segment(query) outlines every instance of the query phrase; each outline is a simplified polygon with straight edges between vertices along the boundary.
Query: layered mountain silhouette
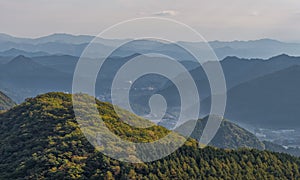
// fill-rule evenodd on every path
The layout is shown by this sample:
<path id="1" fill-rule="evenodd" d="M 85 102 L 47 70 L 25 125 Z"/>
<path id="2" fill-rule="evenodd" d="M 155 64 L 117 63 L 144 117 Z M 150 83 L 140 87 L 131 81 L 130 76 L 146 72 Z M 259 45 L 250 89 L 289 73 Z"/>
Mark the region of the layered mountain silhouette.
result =
<path id="1" fill-rule="evenodd" d="M 236 57 L 229 57 L 221 61 L 228 89 L 228 102 L 225 117 L 231 120 L 238 121 L 258 127 L 262 124 L 264 127 L 277 128 L 292 127 L 297 124 L 297 91 L 298 87 L 297 79 L 300 62 L 299 58 L 286 55 L 283 54 L 266 60 L 258 59 L 240 59 Z M 78 58 L 73 56 L 57 56 L 46 56 L 30 58 L 23 56 L 19 56 L 5 63 L 0 65 L 1 88 L 9 90 L 8 95 L 18 102 L 22 102 L 26 97 L 35 96 L 40 93 L 54 91 L 71 91 L 72 77 Z M 132 87 L 145 88 L 152 86 L 157 89 L 149 91 L 144 91 L 135 90 L 132 99 L 133 103 L 148 108 L 147 99 L 153 94 L 158 92 L 166 97 L 171 107 L 180 105 L 178 93 L 174 84 L 168 82 L 164 78 L 151 76 L 140 80 Z M 202 68 L 197 68 L 198 64 L 188 61 L 181 63 L 189 69 L 199 89 L 200 96 L 203 101 L 201 110 L 203 116 L 209 111 L 209 105 L 210 87 L 206 76 Z M 113 78 L 118 69 L 131 58 L 139 55 L 135 55 L 123 58 L 111 58 L 105 64 L 101 76 L 97 82 L 98 96 L 103 92 L 108 93 Z M 281 127 L 282 119 L 286 119 L 285 123 Z M 212 62 L 208 62 L 203 65 L 209 66 Z M 4 57 L 4 61 L 8 61 Z"/>
<path id="2" fill-rule="evenodd" d="M 300 104 L 300 97 L 299 92 L 300 88 L 299 83 L 300 69 L 300 65 L 295 65 L 286 69 L 263 76 L 241 84 L 228 91 L 228 100 L 226 114 L 225 116 L 233 120 L 239 119 L 242 123 L 248 124 L 256 127 L 280 129 L 297 129 L 299 126 L 298 116 L 299 118 L 298 108 Z"/>
<path id="3" fill-rule="evenodd" d="M 34 96 L 42 92 L 47 92 L 59 89 L 63 91 L 70 90 L 72 79 L 71 75 L 52 68 L 50 67 L 44 66 L 35 62 L 31 59 L 21 55 L 13 59 L 7 63 L 0 65 L 0 73 L 1 87 L 5 88 L 10 90 L 10 95 L 18 101 L 22 101 L 26 97 Z"/>
<path id="4" fill-rule="evenodd" d="M 300 62 L 299 58 L 284 54 L 267 59 L 248 59 L 236 57 L 265 57 L 265 50 L 268 49 L 277 54 L 283 52 L 294 54 L 291 49 L 297 50 L 297 43 L 284 43 L 267 39 L 256 41 L 211 42 L 212 47 L 222 56 L 233 55 L 225 58 L 220 62 L 224 72 L 228 93 L 228 102 L 225 117 L 237 123 L 246 127 L 278 129 L 297 127 L 298 123 L 297 119 L 298 115 L 297 110 L 298 103 L 297 88 L 297 78 Z M 89 36 L 75 36 L 63 34 L 57 34 L 36 39 L 22 39 L 4 35 L 0 36 L 0 49 L 3 48 L 3 57 L 0 57 L 0 88 L 15 101 L 19 103 L 28 97 L 32 97 L 42 93 L 53 91 L 60 91 L 71 92 L 72 78 L 76 64 L 83 49 L 93 37 Z M 165 78 L 157 76 L 148 76 L 140 79 L 134 84 L 131 99 L 135 110 L 144 113 L 149 112 L 148 101 L 151 96 L 156 93 L 162 94 L 168 102 L 168 117 L 176 116 L 171 111 L 180 105 L 180 98 L 175 86 Z M 141 52 L 145 51 L 142 46 L 145 43 L 158 51 L 164 51 L 174 55 L 174 45 L 142 41 L 121 50 L 108 60 L 102 70 L 105 73 L 98 77 L 96 85 L 96 95 L 106 101 L 110 101 L 110 88 L 113 77 L 120 67 L 130 59 L 142 54 L 132 54 L 135 48 Z M 210 106 L 210 86 L 204 71 L 195 61 L 185 61 L 189 58 L 176 54 L 183 65 L 189 70 L 197 85 L 202 103 L 200 117 L 204 117 L 208 114 Z M 99 49 L 109 49 L 122 40 L 111 40 L 99 39 Z M 255 52 L 255 48 L 261 48 L 257 55 L 251 55 L 251 51 Z M 215 63 L 208 61 L 202 65 L 209 67 Z M 86 59 L 90 63 L 94 63 L 96 59 Z M 193 46 L 195 43 L 180 42 Z M 24 54 L 20 56 L 12 57 L 18 54 Z M 223 49 L 228 52 L 222 54 Z M 273 48 L 266 48 L 262 50 L 264 46 Z M 285 118 L 285 123 L 281 120 Z M 221 49 L 220 53 L 217 49 Z"/>
<path id="5" fill-rule="evenodd" d="M 16 57 L 20 55 L 22 55 L 27 57 L 31 57 L 46 56 L 50 54 L 43 52 L 29 52 L 13 48 L 11 49 L 10 49 L 6 51 L 0 52 L 0 56 L 9 57 Z"/>
<path id="6" fill-rule="evenodd" d="M 227 88 L 227 103 L 226 107 L 225 118 L 232 120 L 240 124 L 248 125 L 245 127 L 275 129 L 294 129 L 299 127 L 298 117 L 299 115 L 296 109 L 299 105 L 298 101 L 300 100 L 298 96 L 299 88 L 298 83 L 300 58 L 289 56 L 284 54 L 267 60 L 257 59 L 240 59 L 236 57 L 228 57 L 221 61 Z M 201 116 L 205 116 L 209 113 L 210 105 L 210 88 L 208 80 L 202 66 L 190 71 L 198 87 L 201 100 Z M 172 107 L 180 106 L 180 100 L 175 84 L 168 82 L 157 92 L 172 100 L 170 104 Z M 202 65 L 209 67 L 214 62 L 209 62 Z M 136 101 L 141 104 L 144 102 Z"/>
<path id="7" fill-rule="evenodd" d="M 94 36 L 82 35 L 74 35 L 59 33 L 34 39 L 26 38 L 21 38 L 15 37 L 5 34 L 0 34 L 0 51 L 7 51 L 14 48 L 20 50 L 30 52 L 44 52 L 52 55 L 55 54 L 61 54 L 75 56 L 80 56 L 82 52 L 86 47 L 94 38 Z M 208 43 L 212 47 L 219 59 L 223 59 L 228 56 L 236 56 L 242 58 L 267 58 L 284 53 L 295 56 L 299 56 L 300 44 L 296 43 L 287 43 L 269 39 L 259 39 L 261 40 L 243 41 L 235 41 L 229 42 L 213 41 Z M 95 58 L 99 58 L 99 53 L 96 52 L 100 50 L 105 52 L 115 48 L 118 45 L 122 44 L 125 40 L 113 39 L 103 39 L 99 38 L 95 40 L 96 45 L 89 57 Z M 171 55 L 173 54 L 182 60 L 192 60 L 194 59 L 179 52 L 173 44 L 166 44 L 164 45 L 152 43 L 151 48 Z M 201 60 L 208 61 L 210 56 L 206 44 L 202 42 L 178 42 L 179 45 L 195 49 L 201 54 L 202 58 Z M 123 56 L 128 56 L 135 53 L 147 53 L 147 51 L 142 51 L 144 47 L 140 45 L 131 46 L 118 52 L 118 55 Z M 148 43 L 147 47 L 149 47 Z"/>
<path id="8" fill-rule="evenodd" d="M 61 91 L 70 92 L 74 73 L 79 57 L 64 55 L 41 56 L 35 57 L 26 57 L 21 55 L 11 59 L 7 58 L 2 58 L 2 65 L 0 62 L 0 70 L 1 68 L 0 76 L 1 80 L 0 87 L 10 89 L 12 97 L 18 102 L 22 102 L 26 97 L 35 96 L 42 93 L 53 91 Z M 97 80 L 97 90 L 96 92 L 98 96 L 103 96 L 109 93 L 112 81 L 119 69 L 127 62 L 131 59 L 137 57 L 150 61 L 157 58 L 145 56 L 138 54 L 134 54 L 127 57 L 111 57 L 106 60 L 102 67 Z M 157 88 L 163 85 L 167 80 L 160 77 L 146 77 L 138 86 L 145 88 L 152 86 Z M 184 61 L 180 63 L 189 70 L 196 68 L 200 64 L 190 61 Z M 84 61 L 89 64 L 97 64 L 97 59 L 84 58 Z M 149 82 L 145 80 L 150 80 Z"/>
<path id="9" fill-rule="evenodd" d="M 269 130 L 276 134 L 280 130 L 288 131 L 292 130 L 299 131 L 299 115 L 300 100 L 298 80 L 300 76 L 300 60 L 299 55 L 300 43 L 286 43 L 270 39 L 226 42 L 214 41 L 209 43 L 215 52 L 223 69 L 227 88 L 227 106 L 223 121 L 216 135 L 206 148 L 200 149 L 197 141 L 201 136 L 207 121 L 210 105 L 210 85 L 203 69 L 190 54 L 181 49 L 175 44 L 156 41 L 141 40 L 130 43 L 114 52 L 104 64 L 96 82 L 96 96 L 108 102 L 96 101 L 96 106 L 109 130 L 125 141 L 144 143 L 154 142 L 172 132 L 166 128 L 178 118 L 176 112 L 180 106 L 180 95 L 173 83 L 164 77 L 157 75 L 148 75 L 140 78 L 132 84 L 132 89 L 129 94 L 133 110 L 143 115 L 149 113 L 149 98 L 154 94 L 160 94 L 164 96 L 168 106 L 162 127 L 120 108 L 122 118 L 116 114 L 111 101 L 110 90 L 114 76 L 122 66 L 132 58 L 141 57 L 149 61 L 160 58 L 144 55 L 152 51 L 175 57 L 191 74 L 198 88 L 201 102 L 201 112 L 199 116 L 204 118 L 192 122 L 197 125 L 183 146 L 168 156 L 153 162 L 138 164 L 123 163 L 104 155 L 89 143 L 100 141 L 92 137 L 95 131 L 105 135 L 100 123 L 95 120 L 93 115 L 88 113 L 90 108 L 84 103 L 88 100 L 92 100 L 96 98 L 81 94 L 74 95 L 82 100 L 80 112 L 88 114 L 80 126 L 86 128 L 91 124 L 95 125 L 83 134 L 75 118 L 71 94 L 52 92 L 57 91 L 71 92 L 73 74 L 80 55 L 94 37 L 85 35 L 76 36 L 67 34 L 55 34 L 38 38 L 19 38 L 0 33 L 0 179 L 147 179 L 212 179 L 216 178 L 241 179 L 298 179 L 299 175 L 300 159 L 292 156 L 300 156 L 296 140 L 295 146 L 283 146 L 275 143 L 287 140 L 282 137 L 271 142 L 265 140 L 259 132 L 255 135 L 243 128 Z M 117 141 L 103 135 L 103 141 L 99 145 L 102 150 L 121 156 L 126 154 L 125 159 L 139 161 L 139 157 L 150 159 L 161 153 L 171 151 L 166 147 L 151 146 L 145 153 L 142 146 L 129 147 L 125 146 L 119 147 Z M 84 59 L 87 64 L 94 65 L 104 52 L 109 52 L 125 40 L 97 38 L 89 56 Z M 203 42 L 178 42 L 179 45 L 184 45 L 197 50 L 202 56 L 203 66 L 210 68 L 213 64 Z M 165 143 L 175 145 L 185 138 L 175 130 L 175 137 Z M 146 129 L 129 126 L 125 120 L 138 124 L 154 125 Z M 153 154 L 151 148 L 161 148 Z"/>

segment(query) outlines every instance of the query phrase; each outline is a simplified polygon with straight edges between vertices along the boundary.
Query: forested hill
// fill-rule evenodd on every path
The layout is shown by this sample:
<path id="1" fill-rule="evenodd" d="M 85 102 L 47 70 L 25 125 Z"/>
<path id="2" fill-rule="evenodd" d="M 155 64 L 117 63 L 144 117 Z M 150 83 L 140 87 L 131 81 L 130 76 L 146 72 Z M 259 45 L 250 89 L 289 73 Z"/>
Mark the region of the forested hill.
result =
<path id="1" fill-rule="evenodd" d="M 31 99 L 0 115 L 0 179 L 121 179 L 300 179 L 299 169 L 300 165 L 300 159 L 288 155 L 263 151 L 246 149 L 234 150 L 225 150 L 208 147 L 200 150 L 196 141 L 191 139 L 185 143 L 185 145 L 167 157 L 150 163 L 137 164 L 123 163 L 105 156 L 101 153 L 96 151 L 94 147 L 86 140 L 79 128 L 77 123 L 74 118 L 74 114 L 72 108 L 71 95 L 60 93 L 48 93 Z M 156 140 L 166 135 L 169 131 L 163 127 L 157 126 L 143 130 L 131 127 L 119 120 L 114 112 L 111 104 L 101 102 L 97 101 L 99 112 L 103 115 L 103 119 L 108 127 L 116 134 L 123 138 L 133 141 L 140 141 L 147 142 Z M 130 119 L 139 118 L 125 111 Z"/>
<path id="2" fill-rule="evenodd" d="M 265 146 L 255 135 L 248 131 L 231 122 L 227 120 L 223 120 L 218 131 L 215 136 L 212 140 L 209 145 L 216 147 L 221 148 L 237 149 L 242 147 L 249 148 L 253 148 L 261 150 L 265 149 Z M 197 120 L 197 123 L 194 130 L 191 135 L 192 138 L 199 140 L 203 132 L 203 130 L 207 122 L 208 118 L 203 118 L 205 119 L 201 119 Z"/>
<path id="3" fill-rule="evenodd" d="M 0 91 L 0 111 L 2 110 L 6 110 L 14 106 L 15 104 L 16 103 L 12 100 L 10 98 Z"/>

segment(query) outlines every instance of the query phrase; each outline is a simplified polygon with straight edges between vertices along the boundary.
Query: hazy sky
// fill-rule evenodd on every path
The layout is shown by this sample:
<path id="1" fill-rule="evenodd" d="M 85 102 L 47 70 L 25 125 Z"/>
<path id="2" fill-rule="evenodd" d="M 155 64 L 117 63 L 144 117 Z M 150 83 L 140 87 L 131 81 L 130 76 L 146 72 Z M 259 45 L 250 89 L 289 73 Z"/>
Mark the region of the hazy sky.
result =
<path id="1" fill-rule="evenodd" d="M 1 27 L 0 32 L 18 36 L 29 37 L 36 37 L 56 33 L 89 34 L 96 35 L 104 29 L 118 22 L 133 18 L 148 16 L 154 16 L 170 18 L 180 21 L 194 28 L 202 34 L 207 40 L 242 40 L 266 38 L 272 38 L 287 41 L 300 41 L 300 0 L 197 0 L 0 0 L 0 19 Z"/>

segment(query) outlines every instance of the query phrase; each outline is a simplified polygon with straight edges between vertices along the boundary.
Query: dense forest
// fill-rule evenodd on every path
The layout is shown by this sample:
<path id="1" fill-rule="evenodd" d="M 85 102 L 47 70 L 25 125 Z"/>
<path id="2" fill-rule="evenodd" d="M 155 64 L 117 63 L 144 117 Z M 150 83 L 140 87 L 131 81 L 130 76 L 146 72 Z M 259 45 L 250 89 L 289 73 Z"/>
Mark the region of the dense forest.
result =
<path id="1" fill-rule="evenodd" d="M 224 119 L 221 124 L 218 130 L 218 131 L 212 140 L 209 144 L 209 145 L 220 148 L 231 149 L 237 149 L 242 147 L 249 148 L 253 148 L 261 150 L 265 150 L 265 146 L 264 143 L 259 140 L 255 135 L 248 131 L 229 121 L 225 119 Z M 191 135 L 192 138 L 199 140 L 202 134 L 204 128 L 208 120 L 207 116 L 206 118 L 197 120 L 197 123 L 194 130 Z"/>
<path id="2" fill-rule="evenodd" d="M 108 157 L 95 149 L 84 136 L 79 127 L 75 118 L 72 106 L 72 96 L 64 93 L 49 93 L 33 98 L 29 98 L 23 103 L 7 111 L 0 114 L 0 154 L 0 179 L 189 179 L 299 179 L 300 159 L 284 154 L 245 148 L 236 150 L 218 149 L 213 147 L 199 148 L 197 141 L 190 139 L 180 148 L 165 158 L 149 163 L 140 163 L 134 164 L 121 162 Z M 97 101 L 97 107 L 105 123 L 113 133 L 125 139 L 135 142 L 150 142 L 159 139 L 167 134 L 169 130 L 159 126 L 142 129 L 131 127 L 118 118 L 111 104 Z M 139 120 L 139 118 L 123 110 L 124 117 Z"/>

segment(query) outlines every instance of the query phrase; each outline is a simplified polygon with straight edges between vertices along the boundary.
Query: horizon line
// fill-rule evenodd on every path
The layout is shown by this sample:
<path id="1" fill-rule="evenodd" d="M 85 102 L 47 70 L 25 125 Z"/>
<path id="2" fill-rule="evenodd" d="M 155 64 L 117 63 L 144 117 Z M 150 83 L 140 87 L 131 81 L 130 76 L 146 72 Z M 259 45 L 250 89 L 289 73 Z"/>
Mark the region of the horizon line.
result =
<path id="1" fill-rule="evenodd" d="M 23 36 L 13 35 L 8 33 L 0 32 L 0 38 L 1 36 L 2 35 L 9 36 L 9 37 L 21 39 L 34 40 L 47 37 L 58 35 L 67 35 L 75 37 L 84 36 L 93 38 L 97 37 L 96 35 L 86 34 L 77 34 L 60 32 L 56 32 L 41 36 L 34 36 L 36 37 L 28 36 L 27 37 Z M 229 43 L 234 42 L 250 42 L 266 40 L 277 42 L 286 43 L 300 43 L 300 40 L 293 41 L 289 41 L 279 40 L 274 38 L 264 37 L 266 38 L 248 39 L 242 39 L 224 40 L 217 40 L 219 39 L 211 40 L 206 41 L 210 43 L 215 42 Z M 122 40 L 127 39 L 125 38 L 118 38 L 120 39 L 115 38 L 115 39 L 104 38 L 102 39 L 109 40 Z M 187 42 L 196 43 L 199 41 L 190 41 L 180 40 L 175 42 Z M 130 39 L 130 38 L 126 38 L 128 39 Z"/>

